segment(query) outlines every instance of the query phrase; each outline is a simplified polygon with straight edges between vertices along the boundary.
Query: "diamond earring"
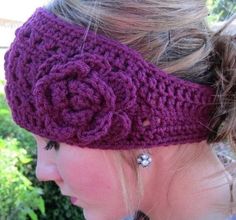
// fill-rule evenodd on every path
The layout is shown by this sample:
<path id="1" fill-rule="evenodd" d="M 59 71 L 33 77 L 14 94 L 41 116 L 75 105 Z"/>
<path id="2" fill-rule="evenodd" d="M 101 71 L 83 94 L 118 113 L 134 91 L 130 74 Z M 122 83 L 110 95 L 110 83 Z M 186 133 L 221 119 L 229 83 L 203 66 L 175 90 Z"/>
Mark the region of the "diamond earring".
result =
<path id="1" fill-rule="evenodd" d="M 149 154 L 145 153 L 140 154 L 137 158 L 137 163 L 143 167 L 145 167 L 149 166 L 152 161 L 152 159 Z"/>

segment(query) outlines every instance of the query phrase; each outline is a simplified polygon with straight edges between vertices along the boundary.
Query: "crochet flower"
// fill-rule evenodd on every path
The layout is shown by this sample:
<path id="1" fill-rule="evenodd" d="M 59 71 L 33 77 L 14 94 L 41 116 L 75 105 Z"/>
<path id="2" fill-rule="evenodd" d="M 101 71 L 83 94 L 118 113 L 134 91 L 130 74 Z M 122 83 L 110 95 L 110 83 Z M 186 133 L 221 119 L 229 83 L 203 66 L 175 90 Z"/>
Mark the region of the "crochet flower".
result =
<path id="1" fill-rule="evenodd" d="M 62 55 L 55 55 L 42 64 L 36 79 L 36 83 L 33 89 L 33 93 L 38 114 L 44 117 L 45 127 L 48 133 L 56 138 L 60 137 L 61 132 L 65 135 L 67 139 L 74 137 L 78 138 L 80 144 L 86 145 L 107 136 L 114 141 L 118 140 L 127 136 L 131 128 L 131 120 L 126 112 L 136 104 L 136 88 L 130 77 L 122 71 L 112 72 L 109 62 L 99 55 L 84 53 L 86 54 L 76 56 L 69 58 Z"/>

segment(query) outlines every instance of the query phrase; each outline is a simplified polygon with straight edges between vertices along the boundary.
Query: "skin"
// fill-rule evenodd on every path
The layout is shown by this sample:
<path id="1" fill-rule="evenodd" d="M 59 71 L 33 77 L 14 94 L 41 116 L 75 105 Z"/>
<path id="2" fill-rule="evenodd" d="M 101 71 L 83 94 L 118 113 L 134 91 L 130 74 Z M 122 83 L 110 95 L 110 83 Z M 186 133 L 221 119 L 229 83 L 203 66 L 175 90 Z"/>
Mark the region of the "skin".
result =
<path id="1" fill-rule="evenodd" d="M 151 220 L 166 220 L 170 219 L 181 220 L 223 220 L 227 216 L 216 211 L 212 204 L 217 201 L 225 203 L 229 200 L 229 186 L 227 183 L 230 177 L 229 173 L 225 172 L 216 179 L 205 182 L 200 181 L 205 177 L 212 174 L 217 171 L 224 169 L 222 164 L 210 149 L 204 140 L 203 142 L 198 143 L 181 145 L 181 149 L 189 152 L 189 156 L 196 149 L 203 147 L 204 150 L 201 155 L 196 161 L 188 162 L 183 157 L 180 162 L 175 160 L 177 154 L 181 154 L 177 146 L 159 147 L 149 149 L 153 160 L 151 167 L 145 168 L 140 168 L 140 173 L 144 186 L 144 195 L 140 204 L 140 210 L 148 214 Z M 117 163 L 114 163 L 113 150 L 101 150 L 85 148 L 60 143 L 60 147 L 58 151 L 54 149 L 48 150 L 43 149 L 49 140 L 34 134 L 33 135 L 37 143 L 37 157 L 36 176 L 39 181 L 54 181 L 60 189 L 62 194 L 68 196 L 77 197 L 76 205 L 83 208 L 84 215 L 87 220 L 121 220 L 129 214 L 123 201 L 121 185 L 117 174 L 118 170 Z M 123 166 L 127 177 L 131 186 L 135 186 L 134 174 L 128 164 L 124 161 Z M 134 187 L 129 187 L 129 191 L 132 196 L 133 201 L 137 201 L 137 199 Z M 178 173 L 173 173 L 173 167 L 180 167 L 184 164 L 189 164 L 188 168 L 179 169 Z M 206 191 L 206 187 L 216 187 Z M 173 182 L 172 178 L 175 174 Z"/>
<path id="2" fill-rule="evenodd" d="M 146 173 L 141 174 L 144 176 L 147 175 L 145 185 L 145 198 L 141 208 L 146 212 L 144 213 L 149 213 L 150 219 L 161 220 L 163 219 L 168 220 L 219 220 L 225 220 L 228 215 L 222 212 L 224 211 L 218 211 L 214 204 L 228 204 L 230 200 L 229 180 L 232 180 L 232 176 L 226 171 L 223 165 L 209 145 L 204 141 L 197 143 L 180 145 L 187 158 L 181 156 L 181 151 L 178 150 L 178 146 L 171 146 L 152 149 L 154 157 L 155 165 L 149 170 L 150 174 Z M 205 179 L 219 171 L 223 171 L 224 172 L 212 179 Z M 201 153 L 194 161 L 195 152 L 199 152 L 198 149 L 202 149 Z M 178 157 L 178 161 L 174 159 Z M 177 172 L 173 171 L 177 168 Z M 174 180 L 172 178 L 174 174 Z"/>
<path id="3" fill-rule="evenodd" d="M 81 148 L 74 146 L 68 145 L 64 143 L 60 143 L 60 147 L 58 151 L 54 149 L 48 150 L 44 149 L 48 140 L 39 136 L 34 135 L 37 145 L 37 157 L 36 176 L 39 181 L 54 181 L 58 186 L 62 194 L 65 195 L 75 197 L 78 199 L 76 205 L 83 208 L 84 215 L 87 220 L 119 220 L 128 215 L 122 200 L 122 194 L 116 170 L 117 169 L 112 162 L 112 152 L 110 151 L 97 150 L 86 148 Z"/>

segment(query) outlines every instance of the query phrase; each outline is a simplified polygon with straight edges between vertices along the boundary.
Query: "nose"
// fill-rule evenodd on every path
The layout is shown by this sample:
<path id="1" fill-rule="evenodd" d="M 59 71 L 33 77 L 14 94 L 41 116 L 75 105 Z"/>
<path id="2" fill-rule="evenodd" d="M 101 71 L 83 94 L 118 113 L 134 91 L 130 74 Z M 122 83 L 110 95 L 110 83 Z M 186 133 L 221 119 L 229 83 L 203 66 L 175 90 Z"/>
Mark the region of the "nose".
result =
<path id="1" fill-rule="evenodd" d="M 60 181 L 62 180 L 60 175 L 55 164 L 51 164 L 39 163 L 37 161 L 36 170 L 36 178 L 40 181 Z"/>

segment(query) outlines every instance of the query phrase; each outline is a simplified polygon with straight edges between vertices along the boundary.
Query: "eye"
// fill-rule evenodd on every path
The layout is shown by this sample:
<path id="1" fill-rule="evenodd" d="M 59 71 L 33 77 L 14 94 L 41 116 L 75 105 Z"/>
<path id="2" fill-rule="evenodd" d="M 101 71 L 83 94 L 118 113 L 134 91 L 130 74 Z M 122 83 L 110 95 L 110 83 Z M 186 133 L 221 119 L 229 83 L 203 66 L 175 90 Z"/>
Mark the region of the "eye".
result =
<path id="1" fill-rule="evenodd" d="M 60 146 L 58 142 L 50 140 L 44 148 L 46 150 L 51 150 L 53 148 L 57 151 L 58 151 Z"/>

